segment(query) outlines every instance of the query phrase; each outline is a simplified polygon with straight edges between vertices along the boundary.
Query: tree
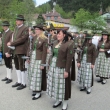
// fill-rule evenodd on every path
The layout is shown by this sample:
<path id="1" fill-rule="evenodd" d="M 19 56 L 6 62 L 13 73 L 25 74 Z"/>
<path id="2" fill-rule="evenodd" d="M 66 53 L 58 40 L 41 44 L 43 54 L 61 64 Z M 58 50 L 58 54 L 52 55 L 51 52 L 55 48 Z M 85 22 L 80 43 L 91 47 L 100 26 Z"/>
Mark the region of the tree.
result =
<path id="1" fill-rule="evenodd" d="M 91 13 L 88 11 L 83 9 L 79 9 L 77 13 L 75 14 L 75 18 L 72 19 L 71 22 L 73 25 L 78 26 L 81 30 L 85 29 L 89 29 L 93 31 L 94 32 L 100 31 L 104 29 L 106 26 L 106 21 L 105 23 L 104 18 L 99 15 L 99 13 L 95 12 L 96 13 Z"/>
<path id="2" fill-rule="evenodd" d="M 39 14 L 38 18 L 37 19 L 36 24 L 45 24 L 45 20 L 42 15 L 43 14 Z"/>
<path id="3" fill-rule="evenodd" d="M 57 4 L 59 4 L 59 6 L 63 8 L 64 11 L 68 13 L 68 12 L 72 11 L 76 12 L 81 8 L 83 8 L 91 12 L 98 12 L 100 8 L 100 4 L 102 3 L 102 7 L 104 12 L 105 12 L 107 7 L 110 6 L 110 1 L 108 0 L 50 0 L 49 4 L 50 3 L 51 5 L 53 1 L 57 1 Z"/>
<path id="4" fill-rule="evenodd" d="M 95 33 L 98 33 L 98 31 L 101 31 L 105 29 L 107 25 L 103 17 L 101 17 L 98 13 L 94 13 L 91 15 L 91 19 L 86 23 L 86 28 L 92 30 L 94 34 Z"/>
<path id="5" fill-rule="evenodd" d="M 71 24 L 79 27 L 81 30 L 85 28 L 86 26 L 86 22 L 91 19 L 91 13 L 90 12 L 85 10 L 86 9 L 79 9 L 75 15 L 75 18 L 71 19 Z"/>
<path id="6" fill-rule="evenodd" d="M 60 13 L 63 18 L 72 18 L 72 12 L 70 12 L 66 13 L 63 9 L 64 8 L 60 7 L 58 4 L 55 6 L 55 10 L 59 13 Z"/>
<path id="7" fill-rule="evenodd" d="M 37 7 L 36 8 L 36 13 L 37 13 L 41 14 L 46 13 L 52 10 L 52 9 L 49 3 L 46 3 L 41 5 Z"/>
<path id="8" fill-rule="evenodd" d="M 10 0 L 0 0 L 0 19 L 5 19 L 7 17 L 8 18 L 9 17 L 8 14 L 9 16 L 8 12 L 9 4 L 11 3 Z"/>

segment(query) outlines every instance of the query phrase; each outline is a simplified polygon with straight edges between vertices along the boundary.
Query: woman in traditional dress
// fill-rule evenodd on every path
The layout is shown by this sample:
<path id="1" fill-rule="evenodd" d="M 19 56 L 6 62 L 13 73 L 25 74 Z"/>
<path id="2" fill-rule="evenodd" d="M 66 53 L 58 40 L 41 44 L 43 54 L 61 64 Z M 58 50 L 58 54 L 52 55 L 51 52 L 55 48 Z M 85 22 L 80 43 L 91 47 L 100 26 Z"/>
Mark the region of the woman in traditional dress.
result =
<path id="1" fill-rule="evenodd" d="M 96 68 L 95 72 L 97 77 L 100 77 L 100 80 L 97 81 L 103 83 L 101 84 L 106 84 L 107 80 L 106 79 L 110 78 L 110 55 L 108 51 L 110 50 L 110 44 L 108 31 L 107 33 L 106 31 L 102 33 L 102 37 L 98 44 L 97 48 L 98 50 L 98 56 L 96 64 Z"/>
<path id="2" fill-rule="evenodd" d="M 71 72 L 70 71 L 71 75 L 71 80 L 74 81 L 75 81 L 76 77 L 76 73 L 75 64 L 75 55 L 74 53 L 72 61 Z M 69 32 L 67 32 L 67 33 L 69 40 L 69 41 L 74 42 L 73 39 L 73 37 L 71 33 Z M 73 42 L 73 47 L 75 45 Z"/>
<path id="3" fill-rule="evenodd" d="M 68 106 L 67 102 L 68 100 L 71 96 L 71 84 L 70 69 L 72 62 L 73 55 L 73 51 L 74 45 L 73 47 L 73 42 L 68 41 L 68 36 L 65 35 L 67 34 L 65 30 L 59 30 L 57 34 L 57 40 L 53 45 L 53 54 L 51 63 L 48 74 L 47 85 L 47 93 L 48 95 L 56 100 L 56 102 L 53 106 L 53 108 L 55 108 L 59 106 L 63 101 L 63 105 L 62 110 L 66 110 L 67 108 L 67 104 Z"/>
<path id="4" fill-rule="evenodd" d="M 32 96 L 35 96 L 31 99 L 34 100 L 35 100 L 41 97 L 41 92 L 42 90 L 46 91 L 46 71 L 45 67 L 44 67 L 46 63 L 47 47 L 47 38 L 45 37 L 43 32 L 44 30 L 42 25 L 36 25 L 38 26 L 34 26 L 34 28 L 36 36 L 33 37 L 32 47 L 30 60 L 30 64 L 28 70 L 29 83 L 29 87 L 33 92 Z"/>
<path id="5" fill-rule="evenodd" d="M 93 70 L 95 62 L 96 56 L 96 49 L 94 44 L 92 44 L 92 37 L 90 36 L 86 36 L 83 46 L 82 47 L 82 55 L 81 53 L 79 54 L 78 55 L 78 61 L 77 59 L 78 63 L 77 65 L 78 67 L 78 81 L 81 86 L 80 92 L 81 91 L 87 90 L 87 94 L 90 94 L 91 92 L 91 88 L 93 85 Z"/>

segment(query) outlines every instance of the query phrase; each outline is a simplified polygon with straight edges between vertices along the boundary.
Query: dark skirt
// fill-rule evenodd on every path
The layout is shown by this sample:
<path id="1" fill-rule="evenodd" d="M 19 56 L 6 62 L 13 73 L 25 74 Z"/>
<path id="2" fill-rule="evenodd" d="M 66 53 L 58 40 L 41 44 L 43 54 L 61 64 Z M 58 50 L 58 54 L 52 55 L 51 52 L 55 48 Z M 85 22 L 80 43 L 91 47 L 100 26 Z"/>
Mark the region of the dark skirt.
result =
<path id="1" fill-rule="evenodd" d="M 74 81 L 75 81 L 76 77 L 75 64 L 75 58 L 73 57 L 72 61 L 71 74 L 71 80 Z"/>

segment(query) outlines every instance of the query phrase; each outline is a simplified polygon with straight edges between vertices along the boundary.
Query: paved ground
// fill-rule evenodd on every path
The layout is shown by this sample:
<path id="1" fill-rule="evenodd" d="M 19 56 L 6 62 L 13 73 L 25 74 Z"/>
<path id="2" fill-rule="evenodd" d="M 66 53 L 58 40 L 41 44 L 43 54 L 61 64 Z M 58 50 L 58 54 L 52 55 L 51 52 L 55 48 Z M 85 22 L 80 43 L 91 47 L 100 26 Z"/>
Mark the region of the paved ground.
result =
<path id="1" fill-rule="evenodd" d="M 0 110 L 61 110 L 61 106 L 55 109 L 51 107 L 53 106 L 54 100 L 50 98 L 44 93 L 42 93 L 42 97 L 40 99 L 33 101 L 32 99 L 31 92 L 28 88 L 28 86 L 26 89 L 22 90 L 19 91 L 14 88 L 10 87 L 16 82 L 16 74 L 14 69 L 13 72 L 13 82 L 10 84 L 5 84 L 5 82 L 0 81 Z M 72 97 L 68 102 L 69 105 L 68 110 L 110 110 L 110 80 L 107 80 L 107 84 L 103 85 L 96 82 L 96 80 L 99 78 L 94 77 L 94 85 L 92 89 L 92 93 L 89 95 L 86 94 L 86 92 L 80 92 L 79 89 L 79 84 L 78 86 L 77 82 L 72 82 Z M 0 66 L 0 79 L 4 78 L 6 75 L 6 73 L 5 66 Z"/>

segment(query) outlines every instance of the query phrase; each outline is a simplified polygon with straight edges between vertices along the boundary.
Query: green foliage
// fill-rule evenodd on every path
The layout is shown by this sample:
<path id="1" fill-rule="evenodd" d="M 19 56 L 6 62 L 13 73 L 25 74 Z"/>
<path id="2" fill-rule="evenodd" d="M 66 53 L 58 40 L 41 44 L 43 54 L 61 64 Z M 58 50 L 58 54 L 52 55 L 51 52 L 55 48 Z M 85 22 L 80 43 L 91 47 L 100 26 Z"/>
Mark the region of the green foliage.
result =
<path id="1" fill-rule="evenodd" d="M 29 15 L 35 13 L 35 6 L 33 0 L 0 0 L 0 19 L 2 20 L 6 20 L 10 21 L 11 25 L 12 30 L 13 29 L 15 25 L 15 19 L 18 14 L 20 14 L 24 15 L 28 23 L 27 24 L 31 21 L 32 16 Z"/>
<path id="2" fill-rule="evenodd" d="M 36 7 L 36 13 L 39 13 L 40 14 L 48 12 L 52 10 L 52 9 L 49 3 L 44 3 L 46 4 L 43 4 L 38 7 Z"/>
<path id="3" fill-rule="evenodd" d="M 45 24 L 45 20 L 42 15 L 43 14 L 39 14 L 38 18 L 37 19 L 36 24 Z"/>
<path id="4" fill-rule="evenodd" d="M 86 28 L 90 29 L 95 33 L 96 33 L 101 30 L 104 30 L 105 29 L 107 24 L 106 23 L 103 17 L 99 16 L 99 14 L 97 13 L 93 13 L 91 16 L 91 18 L 86 25 Z"/>
<path id="5" fill-rule="evenodd" d="M 71 24 L 77 26 L 82 30 L 83 29 L 86 27 L 86 23 L 90 18 L 91 20 L 91 16 L 90 12 L 83 9 L 79 9 L 77 13 L 75 14 L 75 18 L 71 19 Z"/>
<path id="6" fill-rule="evenodd" d="M 72 12 L 70 12 L 66 13 L 63 9 L 64 8 L 60 7 L 58 4 L 55 6 L 55 10 L 59 13 L 60 13 L 63 18 L 72 18 Z"/>
<path id="7" fill-rule="evenodd" d="M 89 29 L 94 31 L 92 32 L 98 32 L 96 31 L 103 30 L 105 28 L 106 24 L 103 18 L 101 17 L 100 16 L 98 13 L 91 13 L 88 11 L 84 9 L 79 9 L 75 15 L 75 18 L 71 19 L 71 24 L 77 26 L 82 30 L 85 29 Z"/>
<path id="8" fill-rule="evenodd" d="M 65 12 L 73 11 L 76 12 L 81 8 L 83 8 L 91 12 L 98 12 L 100 9 L 101 2 L 102 4 L 103 12 L 105 12 L 107 7 L 110 6 L 110 1 L 108 0 L 57 0 L 57 3 L 58 5 L 59 3 L 59 6 L 63 8 L 64 11 L 65 9 Z M 53 0 L 51 0 L 52 3 Z M 54 0 L 55 2 L 56 0 Z"/>

